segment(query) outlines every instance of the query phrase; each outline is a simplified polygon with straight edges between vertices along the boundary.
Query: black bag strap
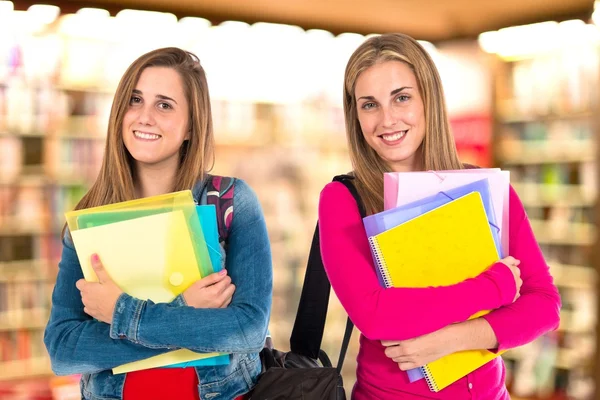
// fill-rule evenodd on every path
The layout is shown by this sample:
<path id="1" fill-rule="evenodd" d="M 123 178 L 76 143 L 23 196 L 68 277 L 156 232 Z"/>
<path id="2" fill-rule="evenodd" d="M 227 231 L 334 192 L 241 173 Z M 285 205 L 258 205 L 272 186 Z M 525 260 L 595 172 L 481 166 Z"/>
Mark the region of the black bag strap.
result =
<path id="1" fill-rule="evenodd" d="M 313 237 L 298 309 L 290 340 L 290 347 L 293 352 L 315 359 L 319 358 L 330 294 L 330 284 L 323 265 L 320 249 L 319 228 L 318 222 Z M 367 214 L 353 182 L 354 177 L 347 175 L 340 175 L 333 178 L 333 180 L 344 184 L 348 189 L 356 201 L 362 218 Z M 354 326 L 352 321 L 348 318 L 338 361 L 337 370 L 341 371 Z"/>
<path id="2" fill-rule="evenodd" d="M 346 327 L 342 344 L 339 357 L 337 366 L 336 368 L 338 373 L 341 373 L 342 368 L 349 344 L 350 339 L 353 331 L 354 325 L 348 316 L 347 320 Z"/>

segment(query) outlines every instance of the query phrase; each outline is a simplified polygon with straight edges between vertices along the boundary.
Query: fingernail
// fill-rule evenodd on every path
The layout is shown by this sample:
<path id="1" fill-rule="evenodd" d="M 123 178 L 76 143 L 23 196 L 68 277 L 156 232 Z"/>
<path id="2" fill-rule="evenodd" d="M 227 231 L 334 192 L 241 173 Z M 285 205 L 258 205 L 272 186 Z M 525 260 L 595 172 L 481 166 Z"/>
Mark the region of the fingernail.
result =
<path id="1" fill-rule="evenodd" d="M 91 257 L 91 261 L 94 263 L 98 263 L 99 261 L 99 257 L 95 252 Z"/>
<path id="2" fill-rule="evenodd" d="M 217 273 L 222 276 L 225 275 L 226 275 L 227 271 L 224 269 L 223 269 Z"/>

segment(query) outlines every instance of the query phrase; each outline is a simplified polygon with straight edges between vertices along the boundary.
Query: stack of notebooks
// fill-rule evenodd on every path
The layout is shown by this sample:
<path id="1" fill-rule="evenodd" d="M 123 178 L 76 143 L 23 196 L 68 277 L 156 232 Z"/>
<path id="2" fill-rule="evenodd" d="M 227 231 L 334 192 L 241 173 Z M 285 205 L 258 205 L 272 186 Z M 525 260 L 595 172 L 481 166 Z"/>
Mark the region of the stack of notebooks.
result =
<path id="1" fill-rule="evenodd" d="M 169 303 L 196 281 L 222 268 L 222 258 L 220 250 L 215 207 L 211 205 L 196 206 L 190 190 L 69 212 L 65 214 L 85 279 L 89 281 L 98 281 L 91 264 L 91 254 L 98 254 L 108 274 L 123 291 L 134 297 L 156 303 Z M 219 353 L 197 353 L 183 348 L 157 356 L 113 368 L 114 374 L 159 367 L 165 368 L 229 364 L 229 355 Z"/>
<path id="2" fill-rule="evenodd" d="M 472 170 L 389 173 L 384 175 L 385 211 L 366 217 L 363 221 L 370 244 L 374 262 L 381 285 L 387 288 L 398 287 L 429 287 L 453 285 L 478 275 L 505 256 L 508 248 L 508 216 L 509 172 L 498 169 L 474 169 Z M 419 368 L 408 371 L 409 379 L 412 382 L 425 378 L 432 392 L 439 391 L 500 355 L 483 349 L 453 353 Z M 492 310 L 476 313 L 470 318 L 476 318 Z"/>

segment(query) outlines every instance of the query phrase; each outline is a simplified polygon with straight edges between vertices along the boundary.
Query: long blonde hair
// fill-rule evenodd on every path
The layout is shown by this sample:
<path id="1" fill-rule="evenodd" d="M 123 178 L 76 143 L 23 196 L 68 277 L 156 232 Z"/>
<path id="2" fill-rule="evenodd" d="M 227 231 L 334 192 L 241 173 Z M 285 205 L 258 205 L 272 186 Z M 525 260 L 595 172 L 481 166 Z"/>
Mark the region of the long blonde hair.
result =
<path id="1" fill-rule="evenodd" d="M 214 141 L 210 101 L 206 75 L 196 55 L 178 48 L 170 47 L 155 50 L 142 55 L 131 64 L 122 77 L 116 91 L 111 109 L 104 155 L 99 174 L 95 182 L 87 193 L 76 206 L 75 210 L 114 203 L 134 199 L 134 165 L 132 157 L 124 145 L 122 128 L 124 116 L 128 109 L 133 91 L 144 69 L 150 67 L 170 67 L 179 73 L 189 106 L 189 129 L 191 133 L 189 139 L 185 141 L 180 150 L 180 166 L 176 174 L 173 191 L 192 189 L 195 183 L 211 169 L 214 163 Z"/>
<path id="2" fill-rule="evenodd" d="M 448 120 L 441 78 L 433 61 L 424 48 L 415 40 L 407 35 L 396 33 L 372 37 L 359 46 L 349 59 L 345 72 L 344 83 L 344 109 L 347 137 L 352 165 L 358 192 L 369 215 L 383 210 L 383 174 L 391 171 L 388 165 L 368 144 L 365 140 L 358 120 L 355 93 L 356 82 L 361 73 L 377 63 L 389 61 L 399 61 L 408 65 L 415 74 L 419 92 L 424 103 L 425 127 L 425 135 L 419 150 L 421 154 L 421 170 L 463 169 L 458 156 Z"/>

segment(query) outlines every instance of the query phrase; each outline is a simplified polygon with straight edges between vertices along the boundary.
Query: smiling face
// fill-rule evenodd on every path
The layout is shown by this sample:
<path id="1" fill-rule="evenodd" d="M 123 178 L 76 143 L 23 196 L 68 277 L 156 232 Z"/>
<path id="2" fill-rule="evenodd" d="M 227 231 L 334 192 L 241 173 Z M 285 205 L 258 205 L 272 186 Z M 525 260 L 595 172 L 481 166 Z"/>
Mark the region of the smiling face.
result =
<path id="1" fill-rule="evenodd" d="M 127 149 L 135 161 L 137 168 L 148 168 L 158 169 L 167 168 L 175 172 L 179 165 L 180 150 L 184 140 L 189 139 L 189 105 L 185 94 L 180 75 L 174 69 L 165 67 L 149 67 L 144 69 L 138 81 L 132 94 L 128 109 L 124 116 L 122 128 L 123 141 Z"/>
<path id="2" fill-rule="evenodd" d="M 407 64 L 399 61 L 384 61 L 371 66 L 360 74 L 356 80 L 355 93 L 358 120 L 365 140 L 389 166 L 394 172 L 411 171 L 417 170 L 421 160 L 420 148 L 425 135 L 425 119 L 423 102 L 414 73 Z"/>

